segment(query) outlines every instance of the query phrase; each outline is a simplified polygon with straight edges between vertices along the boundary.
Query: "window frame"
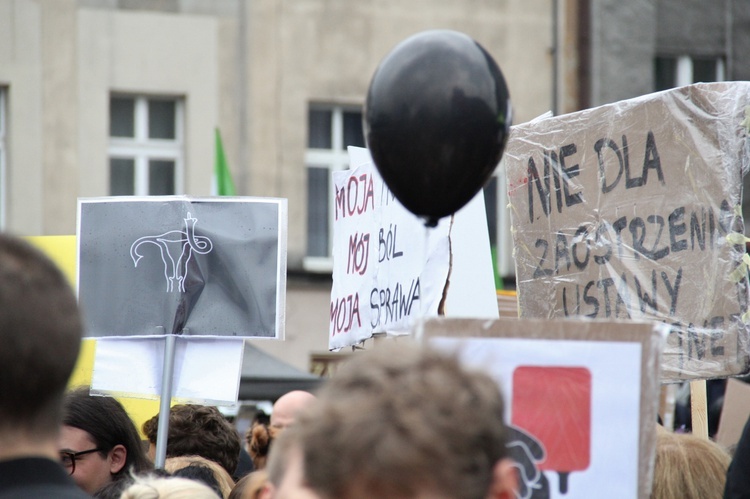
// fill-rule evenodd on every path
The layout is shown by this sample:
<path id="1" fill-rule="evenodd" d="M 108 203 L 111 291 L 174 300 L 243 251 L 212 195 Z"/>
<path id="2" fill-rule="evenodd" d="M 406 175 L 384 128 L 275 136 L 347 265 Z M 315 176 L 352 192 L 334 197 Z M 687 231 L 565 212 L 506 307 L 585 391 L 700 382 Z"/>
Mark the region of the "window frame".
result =
<path id="1" fill-rule="evenodd" d="M 726 77 L 725 58 L 722 56 L 699 56 L 683 54 L 665 54 L 661 55 L 657 55 L 656 60 L 661 59 L 670 59 L 675 61 L 675 73 L 671 88 L 676 88 L 696 83 L 694 80 L 694 61 L 698 59 L 715 61 L 716 65 L 716 72 L 714 81 L 717 82 L 725 81 Z M 656 62 L 654 68 L 654 84 L 655 90 L 658 90 L 656 83 L 658 79 L 656 69 Z"/>
<path id="2" fill-rule="evenodd" d="M 328 232 L 327 236 L 328 256 L 312 256 L 308 254 L 308 244 L 309 232 L 306 232 L 306 245 L 303 266 L 304 270 L 317 273 L 329 273 L 333 271 L 333 258 L 332 254 L 333 242 L 333 231 L 335 200 L 333 189 L 332 175 L 334 171 L 345 170 L 349 168 L 349 157 L 347 149 L 348 144 L 344 144 L 344 114 L 351 112 L 359 113 L 363 117 L 362 105 L 349 104 L 309 103 L 307 112 L 308 122 L 311 111 L 326 111 L 331 113 L 331 149 L 309 148 L 309 138 L 310 130 L 308 130 L 308 142 L 305 149 L 304 162 L 305 172 L 310 168 L 326 168 L 328 172 L 329 188 L 327 203 L 328 203 Z M 309 212 L 310 205 L 308 197 L 306 204 L 306 213 Z M 305 196 L 310 196 L 308 191 Z M 309 225 L 305 230 L 309 231 Z"/>
<path id="3" fill-rule="evenodd" d="M 114 93 L 110 93 L 110 99 L 117 98 L 134 99 L 134 137 L 116 137 L 108 134 L 109 141 L 107 151 L 107 184 L 111 194 L 110 183 L 111 173 L 109 159 L 134 159 L 134 196 L 149 196 L 149 160 L 161 160 L 174 161 L 175 166 L 174 179 L 174 195 L 184 194 L 184 129 L 185 105 L 184 98 L 177 96 Z M 157 139 L 149 138 L 148 100 L 167 100 L 175 102 L 175 139 Z"/>

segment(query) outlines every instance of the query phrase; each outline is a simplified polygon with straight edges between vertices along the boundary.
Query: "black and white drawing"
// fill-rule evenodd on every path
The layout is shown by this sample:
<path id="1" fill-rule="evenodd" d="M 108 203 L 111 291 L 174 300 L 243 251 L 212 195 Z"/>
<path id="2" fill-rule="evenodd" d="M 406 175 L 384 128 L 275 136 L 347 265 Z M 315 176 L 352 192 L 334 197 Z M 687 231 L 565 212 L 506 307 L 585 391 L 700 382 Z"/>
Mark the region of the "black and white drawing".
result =
<path id="1" fill-rule="evenodd" d="M 196 336 L 220 336 L 283 337 L 286 276 L 286 200 L 273 198 L 193 198 L 181 196 L 95 198 L 79 200 L 78 225 L 78 283 L 79 300 L 86 318 L 86 334 L 93 337 L 177 334 Z"/>
<path id="2" fill-rule="evenodd" d="M 195 225 L 198 221 L 188 212 L 185 220 L 185 231 L 173 230 L 157 235 L 149 235 L 138 238 L 131 246 L 130 255 L 136 268 L 144 255 L 139 252 L 139 248 L 145 244 L 153 244 L 158 247 L 163 264 L 167 292 L 185 292 L 184 282 L 187 277 L 189 263 L 192 257 L 193 252 L 202 255 L 208 254 L 213 248 L 213 242 L 206 236 L 195 236 Z"/>

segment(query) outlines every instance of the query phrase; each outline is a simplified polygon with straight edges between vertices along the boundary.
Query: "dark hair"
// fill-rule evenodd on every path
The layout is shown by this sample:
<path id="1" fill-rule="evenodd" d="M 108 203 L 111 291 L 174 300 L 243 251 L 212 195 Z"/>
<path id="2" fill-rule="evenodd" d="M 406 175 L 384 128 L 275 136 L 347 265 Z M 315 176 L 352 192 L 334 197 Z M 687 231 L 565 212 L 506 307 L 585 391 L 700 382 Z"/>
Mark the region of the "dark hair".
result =
<path id="1" fill-rule="evenodd" d="M 128 487 L 134 483 L 134 479 L 130 476 L 123 476 L 122 478 L 108 483 L 96 491 L 93 495 L 93 499 L 120 499 L 121 495 Z"/>
<path id="2" fill-rule="evenodd" d="M 64 401 L 63 424 L 83 430 L 91 436 L 96 446 L 101 449 L 100 453 L 104 456 L 117 445 L 123 445 L 126 450 L 126 462 L 122 469 L 113 475 L 113 479 L 117 480 L 131 473 L 139 473 L 150 470 L 152 466 L 144 451 L 140 437 L 134 424 L 121 404 L 112 397 L 90 396 L 86 387 L 71 391 L 67 394 Z"/>
<path id="3" fill-rule="evenodd" d="M 30 434 L 44 438 L 51 438 L 58 433 L 61 412 L 61 400 L 78 355 L 82 333 L 82 322 L 74 293 L 62 273 L 47 257 L 27 243 L 12 236 L 0 233 L 0 367 L 0 431 L 14 431 L 23 427 Z"/>
<path id="4" fill-rule="evenodd" d="M 172 472 L 172 476 L 186 478 L 198 481 L 204 483 L 217 493 L 218 496 L 223 497 L 220 485 L 211 469 L 201 464 L 192 464 L 190 465 Z"/>
<path id="5" fill-rule="evenodd" d="M 238 433 L 216 407 L 190 404 L 176 405 L 171 408 L 168 432 L 166 453 L 167 457 L 172 457 L 190 455 L 197 455 L 219 463 L 232 477 L 238 464 L 240 449 L 240 439 Z M 142 431 L 151 443 L 156 444 L 159 414 L 143 423 Z"/>

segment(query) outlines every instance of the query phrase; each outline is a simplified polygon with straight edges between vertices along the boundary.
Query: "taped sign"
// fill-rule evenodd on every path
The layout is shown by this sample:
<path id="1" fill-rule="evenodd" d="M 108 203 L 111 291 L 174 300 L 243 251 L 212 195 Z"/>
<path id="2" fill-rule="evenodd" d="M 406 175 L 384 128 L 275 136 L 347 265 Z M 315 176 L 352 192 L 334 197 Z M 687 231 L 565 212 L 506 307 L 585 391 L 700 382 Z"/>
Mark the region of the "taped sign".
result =
<path id="1" fill-rule="evenodd" d="M 749 163 L 745 110 L 750 104 L 750 82 L 731 82 L 693 85 L 558 117 L 533 121 L 513 128 L 505 155 L 521 316 L 543 318 L 579 316 L 615 319 L 654 319 L 672 326 L 663 358 L 663 380 L 710 378 L 742 373 L 748 370 L 748 281 L 741 209 L 742 177 Z"/>

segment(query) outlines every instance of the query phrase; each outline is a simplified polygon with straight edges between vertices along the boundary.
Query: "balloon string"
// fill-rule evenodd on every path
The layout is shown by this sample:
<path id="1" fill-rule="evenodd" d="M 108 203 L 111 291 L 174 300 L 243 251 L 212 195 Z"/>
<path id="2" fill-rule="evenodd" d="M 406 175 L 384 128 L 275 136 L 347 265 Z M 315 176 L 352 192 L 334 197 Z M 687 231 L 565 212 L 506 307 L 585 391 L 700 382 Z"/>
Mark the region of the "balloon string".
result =
<path id="1" fill-rule="evenodd" d="M 415 338 L 417 342 L 421 342 L 424 334 L 425 310 L 423 304 L 423 298 L 424 294 L 422 291 L 423 289 L 420 285 L 420 294 L 418 315 L 415 330 Z M 424 271 L 427 267 L 429 252 L 429 234 L 430 228 L 425 224 L 424 231 L 424 249 L 422 275 L 424 275 Z"/>

